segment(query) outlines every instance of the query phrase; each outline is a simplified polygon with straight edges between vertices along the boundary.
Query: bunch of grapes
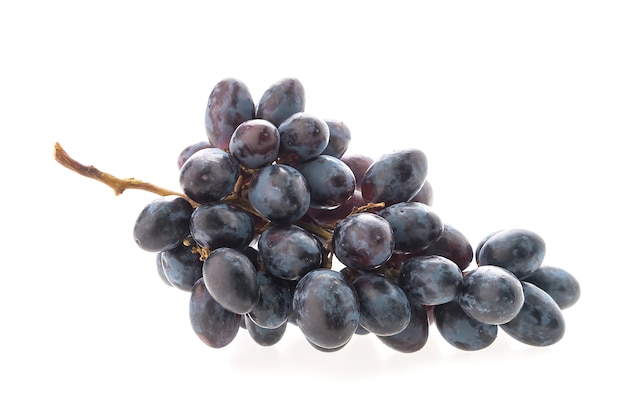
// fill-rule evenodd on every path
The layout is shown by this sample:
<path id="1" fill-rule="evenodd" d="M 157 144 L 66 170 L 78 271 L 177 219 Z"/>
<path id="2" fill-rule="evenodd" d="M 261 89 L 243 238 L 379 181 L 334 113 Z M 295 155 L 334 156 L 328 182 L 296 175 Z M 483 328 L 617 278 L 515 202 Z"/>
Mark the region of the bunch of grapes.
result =
<path id="1" fill-rule="evenodd" d="M 432 322 L 446 341 L 461 350 L 479 350 L 491 345 L 500 329 L 521 342 L 535 346 L 553 345 L 563 337 L 565 326 L 562 310 L 574 304 L 580 296 L 580 286 L 573 276 L 561 268 L 543 265 L 546 246 L 541 236 L 529 230 L 507 229 L 490 234 L 474 249 L 461 232 L 445 222 L 432 210 L 433 190 L 427 179 L 427 156 L 417 148 L 391 152 L 374 160 L 366 155 L 346 154 L 351 138 L 350 129 L 340 121 L 320 118 L 305 111 L 304 86 L 295 78 L 282 79 L 269 87 L 256 104 L 244 82 L 228 78 L 217 83 L 209 96 L 205 120 L 208 140 L 188 146 L 178 155 L 181 193 L 162 196 L 146 205 L 136 220 L 133 237 L 140 248 L 156 253 L 157 270 L 165 283 L 190 293 L 189 313 L 192 329 L 205 344 L 218 349 L 232 342 L 239 331 L 246 331 L 258 345 L 269 346 L 279 343 L 289 325 L 296 327 L 313 347 L 328 353 L 342 348 L 356 335 L 371 335 L 399 352 L 416 352 L 425 345 Z"/>

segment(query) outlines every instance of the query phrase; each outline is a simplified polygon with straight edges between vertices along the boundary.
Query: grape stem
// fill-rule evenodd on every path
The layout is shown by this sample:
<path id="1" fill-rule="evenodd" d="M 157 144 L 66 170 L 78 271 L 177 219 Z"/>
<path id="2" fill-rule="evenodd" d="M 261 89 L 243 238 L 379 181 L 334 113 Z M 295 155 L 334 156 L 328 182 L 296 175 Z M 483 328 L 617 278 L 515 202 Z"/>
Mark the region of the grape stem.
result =
<path id="1" fill-rule="evenodd" d="M 57 141 L 54 147 L 54 156 L 56 161 L 66 168 L 88 178 L 94 179 L 112 188 L 116 195 L 120 195 L 128 189 L 135 189 L 147 191 L 162 196 L 176 195 L 186 199 L 195 207 L 199 205 L 184 194 L 174 191 L 143 181 L 133 178 L 120 178 L 100 170 L 92 165 L 85 165 L 72 158 Z M 258 217 L 262 217 L 249 203 L 246 199 L 240 196 L 237 189 L 232 195 L 225 198 L 224 201 L 238 206 L 244 210 Z M 328 230 L 310 222 L 300 221 L 296 224 L 328 242 L 332 239 L 332 231 Z"/>

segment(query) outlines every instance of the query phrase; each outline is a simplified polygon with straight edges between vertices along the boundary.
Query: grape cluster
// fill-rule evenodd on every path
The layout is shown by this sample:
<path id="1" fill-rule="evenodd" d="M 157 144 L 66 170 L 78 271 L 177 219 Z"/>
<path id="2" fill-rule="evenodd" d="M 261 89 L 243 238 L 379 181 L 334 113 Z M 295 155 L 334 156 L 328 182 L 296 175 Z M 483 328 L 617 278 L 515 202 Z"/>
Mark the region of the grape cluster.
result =
<path id="1" fill-rule="evenodd" d="M 390 152 L 375 160 L 365 155 L 346 153 L 352 137 L 347 126 L 338 120 L 320 118 L 305 111 L 305 91 L 298 79 L 284 78 L 268 88 L 256 104 L 243 82 L 231 78 L 220 81 L 209 94 L 205 122 L 208 139 L 184 148 L 178 158 L 182 194 L 160 197 L 146 205 L 136 220 L 133 237 L 140 248 L 156 253 L 157 270 L 166 284 L 191 293 L 189 311 L 192 329 L 204 343 L 215 348 L 225 347 L 244 329 L 262 347 L 279 343 L 289 325 L 297 327 L 312 347 L 328 353 L 342 348 L 356 335 L 372 334 L 385 345 L 400 352 L 416 352 L 425 345 L 432 322 L 446 341 L 461 350 L 474 351 L 490 346 L 500 329 L 521 342 L 535 346 L 548 346 L 562 339 L 565 328 L 562 310 L 576 303 L 581 293 L 577 280 L 563 269 L 542 264 L 547 246 L 538 234 L 524 229 L 507 229 L 490 234 L 474 248 L 460 231 L 443 221 L 432 209 L 433 190 L 427 178 L 428 165 L 426 155 L 416 148 Z"/>

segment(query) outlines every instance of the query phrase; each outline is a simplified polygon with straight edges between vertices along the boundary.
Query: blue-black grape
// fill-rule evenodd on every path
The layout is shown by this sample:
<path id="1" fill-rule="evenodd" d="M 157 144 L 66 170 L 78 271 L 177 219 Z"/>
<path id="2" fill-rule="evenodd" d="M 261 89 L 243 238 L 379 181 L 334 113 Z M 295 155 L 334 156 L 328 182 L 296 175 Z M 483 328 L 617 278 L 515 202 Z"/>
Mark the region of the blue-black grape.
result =
<path id="1" fill-rule="evenodd" d="M 265 328 L 258 325 L 246 314 L 244 318 L 245 327 L 248 333 L 251 337 L 258 345 L 266 347 L 275 345 L 277 343 L 283 338 L 288 324 L 286 321 L 277 327 L 273 328 Z"/>
<path id="2" fill-rule="evenodd" d="M 224 309 L 209 293 L 202 279 L 199 279 L 192 288 L 189 306 L 189 312 L 191 325 L 193 330 L 202 341 L 209 346 L 215 348 L 221 348 L 231 343 L 236 336 L 239 330 L 242 316 Z"/>
<path id="3" fill-rule="evenodd" d="M 262 95 L 257 106 L 256 117 L 262 119 L 269 121 L 277 127 L 288 118 L 294 114 L 304 111 L 305 107 L 306 99 L 304 87 L 298 79 L 292 78 L 283 78 L 270 86 Z"/>
<path id="4" fill-rule="evenodd" d="M 187 146 L 180 153 L 178 157 L 177 164 L 179 170 L 181 169 L 183 164 L 196 152 L 202 149 L 215 147 L 211 143 L 206 140 L 203 140 Z"/>
<path id="5" fill-rule="evenodd" d="M 354 334 L 359 324 L 359 304 L 355 291 L 347 280 L 343 278 L 340 272 L 328 269 L 320 268 L 308 273 L 298 281 L 293 297 L 293 310 L 296 323 L 304 335 L 311 343 L 324 349 L 331 349 L 338 348 L 346 344 Z"/>
<path id="6" fill-rule="evenodd" d="M 330 132 L 328 126 L 325 121 L 307 112 L 301 112 L 292 115 L 280 124 L 278 128 L 280 137 L 280 147 L 278 155 L 279 161 L 286 164 L 291 165 L 313 158 L 321 154 L 328 145 Z"/>
<path id="7" fill-rule="evenodd" d="M 523 343 L 534 346 L 549 346 L 561 340 L 565 332 L 565 322 L 561 310 L 558 305 L 548 293 L 531 283 L 523 281 L 521 283 L 523 289 L 524 299 L 523 306 L 517 315 L 513 319 L 506 323 L 500 325 L 500 328 L 515 339 Z"/>
<path id="8" fill-rule="evenodd" d="M 263 217 L 272 222 L 286 224 L 294 223 L 304 216 L 310 205 L 311 196 L 308 185 L 303 175 L 293 167 L 281 164 L 275 164 L 259 169 L 251 179 L 248 191 L 248 198 L 250 203 Z"/>
<path id="9" fill-rule="evenodd" d="M 259 256 L 262 264 L 269 273 L 285 280 L 298 280 L 307 273 L 322 266 L 322 248 L 318 239 L 308 232 L 297 225 L 272 225 L 261 233 L 258 242 Z"/>
<path id="10" fill-rule="evenodd" d="M 357 276 L 352 283 L 356 291 L 359 302 L 360 318 L 360 326 L 372 333 L 377 335 L 388 336 L 399 333 L 407 327 L 410 321 L 411 315 L 411 310 L 409 302 L 405 294 L 402 289 L 382 275 L 375 273 L 365 273 Z"/>
<path id="11" fill-rule="evenodd" d="M 276 159 L 280 144 L 278 128 L 268 121 L 261 119 L 253 119 L 242 123 L 235 130 L 230 141 L 229 149 L 232 155 L 245 167 L 255 169 L 270 164 Z"/>
<path id="12" fill-rule="evenodd" d="M 189 235 L 189 230 L 190 218 L 193 208 L 187 200 L 179 196 L 166 196 L 157 198 L 145 206 L 138 216 L 135 222 L 133 232 L 134 239 L 138 246 L 143 249 L 150 252 L 159 252 L 175 248 Z"/>
<path id="13" fill-rule="evenodd" d="M 426 249 L 430 245 L 439 239 L 443 235 L 444 225 L 440 217 L 428 206 L 422 203 L 416 202 L 403 202 L 390 205 L 377 213 L 389 222 L 393 230 L 395 241 L 394 250 L 401 252 L 418 252 Z"/>
<path id="14" fill-rule="evenodd" d="M 364 175 L 361 186 L 361 190 L 365 201 L 374 203 L 383 202 L 389 205 L 401 202 L 409 202 L 419 191 L 426 180 L 428 165 L 426 156 L 422 151 L 415 149 L 409 149 L 390 153 L 382 156 L 370 166 Z"/>
<path id="15" fill-rule="evenodd" d="M 498 326 L 484 323 L 473 318 L 466 314 L 456 300 L 443 304 L 434 306 L 434 312 L 435 324 L 443 338 L 450 344 L 459 349 L 467 351 L 474 351 L 483 349 L 489 346 L 495 341 L 498 331 Z"/>
<path id="16" fill-rule="evenodd" d="M 204 282 L 211 296 L 224 308 L 238 314 L 245 314 L 251 311 L 258 301 L 260 294 L 260 288 L 256 269 L 246 255 L 237 250 L 229 248 L 218 248 L 210 253 L 208 257 L 204 262 L 202 271 Z"/>
<path id="17" fill-rule="evenodd" d="M 157 272 L 162 281 L 162 282 L 168 286 L 172 286 L 172 285 L 167 278 L 163 270 L 163 267 L 161 261 L 162 252 L 157 252 L 156 257 L 156 262 Z"/>
<path id="18" fill-rule="evenodd" d="M 195 241 L 200 245 L 211 250 L 221 247 L 228 247 L 242 250 L 249 245 L 253 238 L 255 231 L 252 216 L 239 207 L 232 204 L 219 202 L 200 205 L 194 211 L 191 216 L 190 225 L 190 232 Z"/>
<path id="19" fill-rule="evenodd" d="M 356 182 L 356 189 L 360 191 L 362 182 L 365 174 L 374 161 L 371 157 L 361 154 L 348 154 L 350 155 L 345 155 L 340 159 L 351 169 L 355 176 Z"/>
<path id="20" fill-rule="evenodd" d="M 434 201 L 434 190 L 430 182 L 427 178 L 423 185 L 415 196 L 408 201 L 420 202 L 429 206 L 432 206 Z"/>
<path id="21" fill-rule="evenodd" d="M 501 267 L 488 265 L 478 267 L 465 275 L 460 293 L 458 297 L 458 302 L 466 313 L 472 317 L 484 323 L 497 325 L 505 323 L 513 319 L 519 312 L 524 302 L 524 296 L 520 280 L 507 270 Z"/>
<path id="22" fill-rule="evenodd" d="M 329 155 L 337 158 L 341 158 L 347 150 L 351 141 L 351 133 L 346 124 L 340 121 L 332 119 L 324 119 L 329 129 L 329 143 L 322 153 L 324 155 Z"/>
<path id="23" fill-rule="evenodd" d="M 197 203 L 204 204 L 218 201 L 232 193 L 240 173 L 240 168 L 238 162 L 230 155 L 221 149 L 213 148 L 205 148 L 197 151 L 184 163 L 180 171 L 179 179 L 180 185 L 185 194 Z"/>
<path id="24" fill-rule="evenodd" d="M 581 294 L 581 290 L 580 285 L 576 278 L 571 274 L 563 269 L 558 267 L 545 265 L 540 267 L 531 274 L 523 278 L 524 282 L 532 283 L 546 292 L 552 297 L 562 310 L 570 307 L 576 303 L 579 299 Z"/>
<path id="25" fill-rule="evenodd" d="M 186 291 L 190 291 L 197 280 L 202 278 L 202 267 L 203 263 L 200 259 L 200 255 L 195 251 L 195 245 L 193 241 L 189 245 L 181 244 L 175 248 L 161 252 L 161 264 L 163 272 L 167 279 L 173 287 Z"/>
<path id="26" fill-rule="evenodd" d="M 398 277 L 398 283 L 408 296 L 414 298 L 423 305 L 434 305 L 443 304 L 453 300 L 457 297 L 461 289 L 463 278 L 463 274 L 457 265 L 449 259 L 436 255 L 426 255 L 411 258 L 405 261 L 400 269 Z"/>
<path id="27" fill-rule="evenodd" d="M 337 225 L 333 233 L 332 244 L 333 251 L 338 260 L 347 267 L 358 270 L 372 270 L 385 263 L 391 256 L 395 246 L 393 231 L 389 223 L 382 217 L 372 213 L 359 213 L 348 216 Z"/>
<path id="28" fill-rule="evenodd" d="M 306 179 L 310 192 L 310 207 L 314 208 L 329 209 L 336 208 L 351 198 L 355 190 L 356 182 L 354 175 L 348 166 L 340 160 L 332 156 L 326 155 L 320 155 L 316 157 L 299 164 L 296 167 Z"/>
<path id="29" fill-rule="evenodd" d="M 520 279 L 530 274 L 540 267 L 543 261 L 546 250 L 546 246 L 544 240 L 536 233 L 532 231 L 523 229 L 508 229 L 496 233 L 483 243 L 477 256 L 477 261 L 478 265 L 495 265 L 506 269 L 512 273 Z"/>
<path id="30" fill-rule="evenodd" d="M 425 345 L 428 339 L 429 333 L 429 321 L 426 308 L 412 297 L 407 297 L 411 308 L 411 317 L 408 325 L 402 332 L 389 336 L 376 336 L 383 344 L 397 351 L 404 353 L 412 353 L 421 350 Z"/>
<path id="31" fill-rule="evenodd" d="M 365 203 L 362 198 L 360 191 L 356 190 L 348 200 L 339 206 L 333 209 L 310 208 L 307 213 L 315 223 L 323 227 L 334 228 L 337 223 L 353 213 L 353 210 L 364 205 Z"/>
<path id="32" fill-rule="evenodd" d="M 209 96 L 205 114 L 205 126 L 208 139 L 213 146 L 220 149 L 225 150 L 229 149 L 229 143 L 233 133 L 240 124 L 255 117 L 255 108 L 254 101 L 247 86 L 242 82 L 236 79 L 230 78 L 226 78 L 217 83 L 214 87 Z"/>
<path id="33" fill-rule="evenodd" d="M 466 236 L 457 229 L 450 225 L 444 223 L 443 227 L 443 231 L 439 239 L 432 243 L 425 249 L 419 252 L 419 255 L 438 255 L 447 258 L 456 263 L 460 270 L 464 270 L 469 267 L 473 259 L 474 252 L 470 243 Z"/>
<path id="34" fill-rule="evenodd" d="M 292 291 L 287 281 L 273 276 L 266 271 L 258 271 L 257 278 L 260 288 L 260 295 L 257 303 L 247 315 L 255 324 L 263 328 L 270 329 L 274 329 L 279 327 L 286 323 L 292 311 Z"/>

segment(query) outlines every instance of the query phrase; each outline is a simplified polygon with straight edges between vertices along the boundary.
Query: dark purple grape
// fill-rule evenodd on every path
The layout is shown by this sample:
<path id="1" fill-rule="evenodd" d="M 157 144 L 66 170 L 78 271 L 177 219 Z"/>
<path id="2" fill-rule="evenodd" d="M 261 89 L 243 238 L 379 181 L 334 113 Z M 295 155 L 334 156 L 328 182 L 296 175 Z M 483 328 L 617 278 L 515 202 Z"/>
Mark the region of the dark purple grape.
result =
<path id="1" fill-rule="evenodd" d="M 355 190 L 355 179 L 354 175 L 347 165 L 340 160 L 332 156 L 326 155 L 320 155 L 297 165 L 296 168 L 302 173 L 308 184 L 310 192 L 310 207 L 314 208 L 329 209 L 336 208 L 347 201 L 353 194 Z"/>
<path id="2" fill-rule="evenodd" d="M 192 329 L 203 342 L 209 346 L 215 348 L 221 348 L 228 345 L 234 339 L 238 332 L 242 316 L 231 312 L 223 308 L 209 293 L 202 279 L 199 279 L 192 288 L 189 309 L 190 318 Z"/>
<path id="3" fill-rule="evenodd" d="M 292 115 L 279 125 L 280 145 L 278 156 L 280 162 L 291 165 L 313 158 L 321 154 L 328 144 L 329 140 L 329 128 L 325 121 L 311 114 L 305 112 L 301 112 Z"/>
<path id="4" fill-rule="evenodd" d="M 258 345 L 266 347 L 273 346 L 281 340 L 285 333 L 288 324 L 286 321 L 277 327 L 273 328 L 265 328 L 258 325 L 246 314 L 243 321 L 245 324 L 246 329 L 251 337 Z"/>
<path id="5" fill-rule="evenodd" d="M 361 191 L 361 185 L 365 174 L 374 161 L 371 157 L 360 154 L 354 154 L 352 155 L 345 155 L 340 159 L 351 169 L 355 176 L 356 182 L 356 189 Z"/>
<path id="6" fill-rule="evenodd" d="M 523 278 L 523 281 L 531 283 L 548 293 L 552 297 L 562 310 L 568 308 L 573 305 L 579 300 L 581 293 L 580 284 L 573 275 L 559 267 L 551 266 L 541 266 L 531 274 Z"/>
<path id="7" fill-rule="evenodd" d="M 228 78 L 222 80 L 215 85 L 209 96 L 205 116 L 205 124 L 207 136 L 210 143 L 215 147 L 224 150 L 229 149 L 229 143 L 235 129 L 242 123 L 255 117 L 255 107 L 253 99 L 247 86 L 239 80 Z"/>
<path id="8" fill-rule="evenodd" d="M 271 85 L 263 94 L 259 101 L 256 116 L 258 118 L 266 120 L 278 127 L 281 123 L 294 114 L 304 111 L 305 105 L 305 93 L 304 88 L 301 82 L 294 78 L 284 78 Z"/>
<path id="9" fill-rule="evenodd" d="M 353 283 L 359 301 L 360 319 L 359 325 L 373 334 L 384 336 L 388 336 L 399 333 L 407 327 L 410 321 L 411 315 L 411 310 L 409 302 L 404 292 L 396 285 L 382 275 L 374 273 L 366 273 L 358 275 L 354 280 Z"/>
<path id="10" fill-rule="evenodd" d="M 308 273 L 298 281 L 293 297 L 293 307 L 296 323 L 304 335 L 311 343 L 324 349 L 331 349 L 338 348 L 344 345 L 351 339 L 359 324 L 359 303 L 356 297 L 354 288 L 342 276 L 340 272 L 321 268 Z"/>
<path id="11" fill-rule="evenodd" d="M 260 119 L 253 119 L 242 123 L 235 130 L 230 141 L 229 149 L 232 155 L 245 167 L 255 169 L 272 163 L 277 157 L 280 144 L 279 132 L 276 126 L 266 120 Z"/>
<path id="12" fill-rule="evenodd" d="M 436 305 L 446 303 L 456 298 L 461 289 L 463 278 L 463 274 L 457 265 L 449 259 L 435 255 L 430 255 L 426 256 L 419 256 L 409 259 L 403 263 L 398 276 L 398 284 L 405 292 L 407 296 L 412 297 L 422 304 L 427 305 Z"/>
<path id="13" fill-rule="evenodd" d="M 177 162 L 178 169 L 181 170 L 182 166 L 193 154 L 199 150 L 214 147 L 211 143 L 206 140 L 204 140 L 193 144 L 192 144 L 184 148 L 179 155 Z"/>
<path id="14" fill-rule="evenodd" d="M 262 264 L 268 272 L 277 277 L 286 280 L 298 280 L 310 271 L 322 266 L 322 248 L 318 240 L 310 233 L 296 225 L 272 225 L 261 233 L 258 242 L 259 256 Z"/>
<path id="15" fill-rule="evenodd" d="M 185 194 L 197 203 L 204 204 L 218 201 L 232 193 L 239 176 L 240 168 L 236 160 L 230 155 L 220 149 L 214 148 L 208 148 L 197 151 L 185 162 L 180 171 L 180 185 Z"/>
<path id="16" fill-rule="evenodd" d="M 191 235 L 200 246 L 213 250 L 222 247 L 227 247 L 242 250 L 249 245 L 253 238 L 255 231 L 252 216 L 237 206 L 227 203 L 210 203 L 198 206 L 191 215 L 190 228 Z"/>
<path id="17" fill-rule="evenodd" d="M 474 254 L 475 259 L 478 260 L 478 254 L 479 254 L 482 247 L 486 242 L 488 240 L 496 234 L 503 230 L 499 230 L 489 234 L 482 239 L 480 240 L 475 249 Z"/>
<path id="18" fill-rule="evenodd" d="M 433 206 L 434 196 L 434 191 L 432 185 L 427 179 L 417 194 L 411 199 L 408 201 L 420 202 L 429 206 Z"/>
<path id="19" fill-rule="evenodd" d="M 172 285 L 168 280 L 163 270 L 163 267 L 161 262 L 161 258 L 162 252 L 158 252 L 156 255 L 156 262 L 157 272 L 162 281 L 168 286 L 172 286 Z"/>
<path id="20" fill-rule="evenodd" d="M 259 169 L 251 179 L 248 191 L 248 198 L 250 203 L 263 217 L 272 222 L 286 224 L 294 223 L 303 217 L 310 205 L 310 193 L 308 185 L 303 175 L 293 167 L 281 164 L 275 164 Z"/>
<path id="21" fill-rule="evenodd" d="M 321 352 L 328 353 L 336 352 L 342 349 L 347 345 L 349 341 L 339 346 L 331 348 L 326 348 L 319 346 L 307 339 L 307 341 L 312 347 Z"/>
<path id="22" fill-rule="evenodd" d="M 252 263 L 256 270 L 260 269 L 259 259 L 259 255 L 258 250 L 251 246 L 245 247 L 242 251 L 249 259 Z"/>
<path id="23" fill-rule="evenodd" d="M 218 248 L 212 252 L 204 262 L 202 271 L 205 285 L 213 298 L 224 308 L 238 314 L 245 314 L 251 311 L 258 301 L 260 294 L 260 288 L 256 270 L 246 255 L 239 251 L 229 248 Z"/>
<path id="24" fill-rule="evenodd" d="M 546 248 L 544 240 L 536 233 L 529 230 L 519 229 L 508 229 L 496 233 L 482 244 L 480 251 L 477 256 L 477 261 L 478 265 L 495 265 L 506 269 L 519 278 L 529 275 L 542 265 L 545 254 Z"/>
<path id="25" fill-rule="evenodd" d="M 200 255 L 194 251 L 196 245 L 192 242 L 189 246 L 181 244 L 175 248 L 161 252 L 161 258 L 162 268 L 166 277 L 170 284 L 176 288 L 186 291 L 190 291 L 197 280 L 202 278 L 202 267 L 203 263 L 200 260 Z"/>
<path id="26" fill-rule="evenodd" d="M 471 245 L 466 237 L 457 229 L 447 224 L 443 224 L 443 232 L 440 238 L 431 244 L 425 249 L 419 252 L 419 255 L 438 255 L 447 258 L 456 263 L 461 270 L 465 270 L 472 262 L 474 253 Z"/>
<path id="27" fill-rule="evenodd" d="M 426 179 L 428 165 L 426 156 L 422 151 L 415 149 L 396 151 L 382 156 L 370 166 L 363 178 L 361 189 L 365 201 L 374 203 L 383 202 L 389 205 L 401 202 L 408 202 L 417 194 L 422 187 Z"/>
<path id="28" fill-rule="evenodd" d="M 497 325 L 505 323 L 513 319 L 521 309 L 524 302 L 524 296 L 520 280 L 507 270 L 497 266 L 480 266 L 465 275 L 458 301 L 465 312 L 472 317 L 484 323 Z"/>
<path id="29" fill-rule="evenodd" d="M 423 348 L 428 340 L 429 332 L 429 321 L 426 308 L 421 304 L 411 297 L 407 297 L 411 308 L 411 318 L 407 327 L 399 333 L 389 336 L 376 336 L 383 344 L 397 351 L 404 353 L 411 353 L 416 352 Z"/>
<path id="30" fill-rule="evenodd" d="M 523 343 L 534 346 L 549 346 L 561 340 L 565 332 L 565 322 L 561 310 L 558 305 L 548 293 L 531 283 L 523 281 L 521 283 L 523 289 L 524 299 L 523 306 L 515 318 L 504 324 L 500 325 L 500 328 L 513 338 Z"/>
<path id="31" fill-rule="evenodd" d="M 166 196 L 157 198 L 145 206 L 138 216 L 135 222 L 133 232 L 134 239 L 137 245 L 142 249 L 151 252 L 159 252 L 175 248 L 189 235 L 189 228 L 190 218 L 193 208 L 187 200 L 179 196 Z"/>
<path id="32" fill-rule="evenodd" d="M 329 155 L 339 159 L 344 155 L 348 148 L 351 140 L 351 133 L 348 127 L 343 122 L 330 119 L 324 119 L 329 128 L 329 143 L 322 153 L 324 155 Z"/>
<path id="33" fill-rule="evenodd" d="M 484 323 L 473 318 L 466 314 L 459 304 L 454 300 L 444 304 L 434 306 L 434 313 L 435 323 L 441 335 L 448 343 L 457 348 L 466 351 L 475 351 L 483 349 L 491 345 L 496 339 L 498 330 L 498 326 Z"/>
<path id="34" fill-rule="evenodd" d="M 268 329 L 274 329 L 286 323 L 292 311 L 292 291 L 287 281 L 273 276 L 265 271 L 260 271 L 257 275 L 260 287 L 260 296 L 258 302 L 247 315 L 256 325 Z"/>
<path id="35" fill-rule="evenodd" d="M 372 270 L 385 263 L 391 257 L 394 247 L 394 238 L 393 231 L 389 223 L 384 218 L 372 213 L 359 213 L 347 217 L 338 224 L 334 231 L 332 241 L 333 251 L 337 259 L 347 267 L 358 270 Z"/>
<path id="36" fill-rule="evenodd" d="M 342 220 L 351 214 L 355 208 L 362 207 L 365 203 L 362 198 L 360 191 L 356 190 L 348 200 L 339 206 L 333 209 L 326 209 L 310 208 L 307 213 L 315 223 L 323 227 L 334 227 L 336 223 Z"/>
<path id="37" fill-rule="evenodd" d="M 442 220 L 430 207 L 422 203 L 414 202 L 403 202 L 390 205 L 377 213 L 389 222 L 393 230 L 395 241 L 395 245 L 394 250 L 401 252 L 418 252 L 424 250 L 430 245 L 441 237 L 444 227 Z"/>

